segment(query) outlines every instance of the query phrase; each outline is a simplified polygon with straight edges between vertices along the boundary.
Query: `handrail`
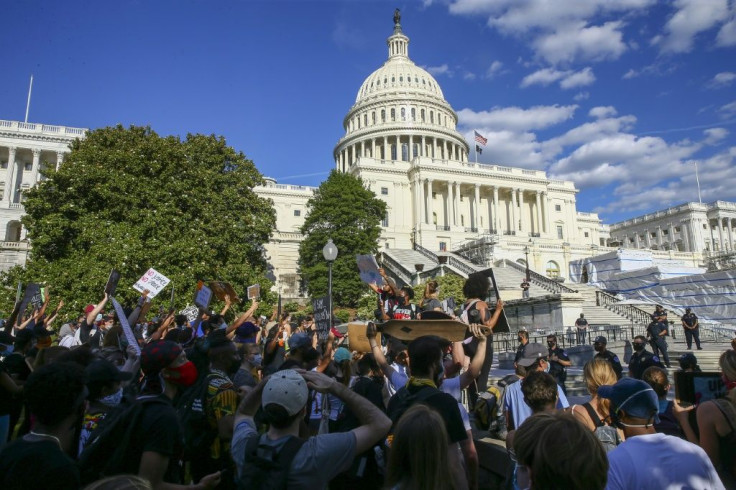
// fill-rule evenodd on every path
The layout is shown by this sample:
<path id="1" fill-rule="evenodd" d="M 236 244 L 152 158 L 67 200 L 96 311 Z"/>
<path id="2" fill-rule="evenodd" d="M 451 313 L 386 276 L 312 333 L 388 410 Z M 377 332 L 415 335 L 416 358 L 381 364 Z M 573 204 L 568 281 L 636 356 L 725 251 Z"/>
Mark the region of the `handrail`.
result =
<path id="1" fill-rule="evenodd" d="M 388 265 L 390 270 L 396 274 L 399 278 L 403 280 L 405 284 L 412 284 L 412 273 L 405 267 L 400 263 L 385 253 L 385 252 L 380 255 L 382 255 L 382 260 L 383 264 Z"/>
<path id="2" fill-rule="evenodd" d="M 628 304 L 620 304 L 620 301 L 614 296 L 603 291 L 597 290 L 596 293 L 596 304 L 616 313 L 626 317 L 635 322 L 640 324 L 647 325 L 652 321 L 651 315 L 647 312 L 635 306 Z"/>
<path id="3" fill-rule="evenodd" d="M 448 265 L 455 268 L 468 275 L 478 272 L 473 268 L 462 262 L 456 257 L 452 255 L 448 255 Z"/>
<path id="4" fill-rule="evenodd" d="M 577 293 L 577 291 L 534 271 L 530 269 L 529 272 L 529 278 L 530 282 L 539 286 L 555 294 L 563 293 Z M 526 274 L 527 268 L 517 263 L 507 259 L 503 259 L 502 263 L 507 266 L 510 266 Z"/>
<path id="5" fill-rule="evenodd" d="M 439 262 L 438 256 L 434 253 L 427 249 L 417 243 L 414 243 L 414 250 L 418 252 L 434 262 L 437 263 Z"/>

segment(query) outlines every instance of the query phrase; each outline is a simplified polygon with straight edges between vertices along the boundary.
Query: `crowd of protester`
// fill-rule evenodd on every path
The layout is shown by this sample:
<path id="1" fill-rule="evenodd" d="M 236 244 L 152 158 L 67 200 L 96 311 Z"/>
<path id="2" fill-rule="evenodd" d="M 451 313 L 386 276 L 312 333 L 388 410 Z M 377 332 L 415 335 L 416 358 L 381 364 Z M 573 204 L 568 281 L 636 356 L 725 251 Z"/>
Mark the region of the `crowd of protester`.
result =
<path id="1" fill-rule="evenodd" d="M 144 293 L 122 321 L 109 306 L 107 294 L 57 329 L 54 324 L 62 315 L 63 301 L 49 314 L 49 288 L 40 306 L 24 313 L 18 304 L 0 332 L 0 489 L 172 489 L 176 488 L 461 490 L 487 487 L 474 434 L 484 409 L 499 420 L 513 470 L 507 477 L 507 489 L 736 488 L 736 351 L 723 352 L 720 365 L 727 396 L 686 408 L 666 398 L 670 388 L 669 374 L 645 347 L 646 338 L 634 338 L 635 352 L 625 374 L 618 358 L 607 350 L 605 337 L 595 338 L 596 357 L 584 365 L 584 378 L 590 399 L 570 407 L 565 390 L 565 372 L 573 362 L 552 334 L 545 345 L 530 342 L 525 332 L 520 332 L 514 375 L 502 393 L 488 383 L 493 357 L 492 333 L 503 311 L 503 303 L 488 304 L 489 280 L 481 274 L 471 274 L 464 284 L 462 306 L 446 313 L 467 325 L 464 342 L 453 342 L 428 334 L 404 342 L 379 333 L 375 323 L 365 325 L 369 353 L 351 349 L 350 338 L 334 328 L 321 333 L 313 319 L 275 311 L 270 319 L 257 316 L 257 300 L 234 314 L 229 296 L 220 312 L 200 309 L 195 319 L 170 311 L 149 319 L 150 301 Z M 419 302 L 410 287 L 398 288 L 382 270 L 383 286 L 370 285 L 376 296 L 376 320 L 418 320 L 444 310 L 436 281 L 429 281 Z M 699 370 L 692 353 L 680 359 L 683 370 Z"/>

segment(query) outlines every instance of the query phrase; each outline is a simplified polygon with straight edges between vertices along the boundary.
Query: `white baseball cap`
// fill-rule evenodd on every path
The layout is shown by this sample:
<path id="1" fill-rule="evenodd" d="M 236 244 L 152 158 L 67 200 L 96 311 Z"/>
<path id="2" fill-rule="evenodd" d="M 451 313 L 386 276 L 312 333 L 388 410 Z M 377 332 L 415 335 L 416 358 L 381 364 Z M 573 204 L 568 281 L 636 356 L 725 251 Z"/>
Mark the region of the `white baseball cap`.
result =
<path id="1" fill-rule="evenodd" d="M 293 370 L 287 369 L 288 370 L 278 371 L 271 376 L 264 387 L 262 395 L 262 406 L 265 407 L 270 404 L 275 404 L 284 408 L 287 412 L 289 416 L 295 415 L 306 405 L 308 398 L 308 389 L 307 384 L 303 377 Z"/>

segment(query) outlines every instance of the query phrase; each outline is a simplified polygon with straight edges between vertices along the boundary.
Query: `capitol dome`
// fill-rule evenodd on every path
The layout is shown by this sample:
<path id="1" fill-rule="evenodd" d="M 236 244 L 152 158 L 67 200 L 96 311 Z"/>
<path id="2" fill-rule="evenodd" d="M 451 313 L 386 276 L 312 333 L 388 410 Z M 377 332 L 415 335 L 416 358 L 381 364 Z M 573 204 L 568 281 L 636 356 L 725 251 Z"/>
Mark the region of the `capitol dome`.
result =
<path id="1" fill-rule="evenodd" d="M 415 64 L 408 56 L 409 38 L 401 31 L 400 16 L 396 13 L 393 33 L 387 40 L 388 60 L 366 78 L 358 91 L 355 102 L 343 120 L 345 135 L 336 145 L 334 152 L 337 170 L 348 171 L 361 157 L 384 161 L 404 161 L 411 162 L 418 157 L 427 157 L 445 161 L 450 160 L 466 162 L 469 148 L 468 144 L 456 129 L 457 115 L 447 102 L 437 81 L 425 70 Z"/>

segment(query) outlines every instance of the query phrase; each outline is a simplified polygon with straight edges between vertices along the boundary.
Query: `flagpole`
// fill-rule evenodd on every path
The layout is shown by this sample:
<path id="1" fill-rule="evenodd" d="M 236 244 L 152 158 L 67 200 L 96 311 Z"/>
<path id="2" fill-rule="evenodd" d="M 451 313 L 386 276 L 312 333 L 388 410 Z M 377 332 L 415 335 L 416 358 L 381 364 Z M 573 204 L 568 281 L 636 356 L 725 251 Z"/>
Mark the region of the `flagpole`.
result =
<path id="1" fill-rule="evenodd" d="M 31 75 L 27 101 L 27 105 L 25 114 L 25 118 L 24 122 L 27 123 L 28 121 L 29 110 L 31 98 L 32 89 L 33 81 L 33 75 Z"/>

